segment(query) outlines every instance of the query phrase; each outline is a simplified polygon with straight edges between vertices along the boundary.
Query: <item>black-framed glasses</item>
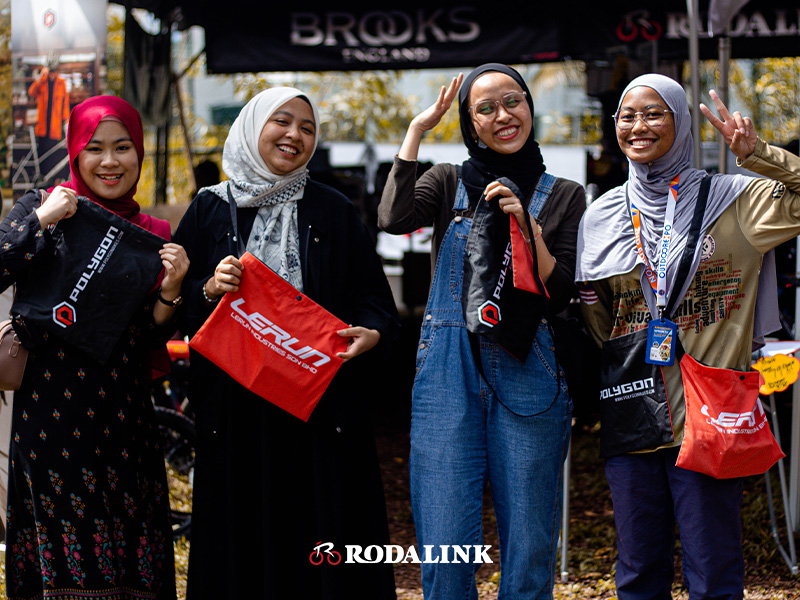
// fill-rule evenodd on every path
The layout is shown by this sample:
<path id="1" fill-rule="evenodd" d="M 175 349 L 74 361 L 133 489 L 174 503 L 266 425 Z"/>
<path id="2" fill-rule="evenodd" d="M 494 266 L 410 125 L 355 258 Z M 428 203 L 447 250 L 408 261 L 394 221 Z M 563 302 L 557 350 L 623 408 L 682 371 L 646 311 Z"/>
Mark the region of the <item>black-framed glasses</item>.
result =
<path id="1" fill-rule="evenodd" d="M 506 111 L 513 111 L 518 108 L 521 104 L 525 102 L 526 92 L 520 91 L 518 92 L 511 92 L 502 96 L 500 100 L 483 100 L 470 107 L 470 110 L 474 112 L 477 117 L 488 118 L 494 117 L 497 112 L 499 106 L 501 103 Z"/>
<path id="2" fill-rule="evenodd" d="M 618 129 L 623 130 L 629 130 L 633 128 L 637 120 L 640 119 L 649 127 L 659 127 L 664 123 L 667 113 L 672 113 L 673 111 L 659 107 L 652 107 L 641 111 L 622 110 L 614 114 L 613 118 Z"/>

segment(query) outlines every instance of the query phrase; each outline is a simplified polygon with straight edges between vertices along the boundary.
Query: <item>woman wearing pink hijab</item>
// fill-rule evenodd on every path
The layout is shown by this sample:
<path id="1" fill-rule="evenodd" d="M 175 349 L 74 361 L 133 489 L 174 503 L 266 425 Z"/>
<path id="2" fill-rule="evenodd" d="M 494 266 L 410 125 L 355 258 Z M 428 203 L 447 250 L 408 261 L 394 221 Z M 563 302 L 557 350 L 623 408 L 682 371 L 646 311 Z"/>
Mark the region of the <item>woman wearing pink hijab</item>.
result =
<path id="1" fill-rule="evenodd" d="M 72 111 L 68 133 L 71 180 L 48 191 L 32 190 L 20 199 L 0 226 L 0 285 L 24 287 L 33 264 L 51 258 L 53 245 L 51 226 L 76 214 L 78 194 L 166 239 L 160 253 L 164 269 L 156 286 L 133 317 L 106 364 L 101 364 L 70 344 L 32 326 L 17 332 L 30 352 L 23 381 L 15 396 L 10 455 L 6 571 L 6 587 L 9 598 L 171 599 L 175 597 L 174 563 L 165 470 L 148 389 L 150 355 L 172 332 L 170 326 L 189 261 L 182 247 L 169 241 L 169 223 L 142 214 L 134 197 L 144 155 L 141 118 L 135 109 L 119 97 L 101 96 L 85 100 Z"/>

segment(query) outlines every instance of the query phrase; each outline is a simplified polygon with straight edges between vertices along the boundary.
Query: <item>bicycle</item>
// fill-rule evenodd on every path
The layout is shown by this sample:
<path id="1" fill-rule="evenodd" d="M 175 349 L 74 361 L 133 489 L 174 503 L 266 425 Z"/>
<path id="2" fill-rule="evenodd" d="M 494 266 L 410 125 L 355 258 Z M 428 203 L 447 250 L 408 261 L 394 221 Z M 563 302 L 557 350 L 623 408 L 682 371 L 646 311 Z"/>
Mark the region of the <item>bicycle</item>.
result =
<path id="1" fill-rule="evenodd" d="M 196 440 L 196 432 L 194 421 L 186 412 L 191 412 L 186 391 L 186 380 L 188 365 L 188 344 L 179 340 L 170 340 L 167 344 L 171 365 L 171 373 L 153 384 L 152 395 L 160 444 L 164 453 L 170 499 L 170 515 L 174 539 L 189 538 L 191 529 L 192 495 Z"/>

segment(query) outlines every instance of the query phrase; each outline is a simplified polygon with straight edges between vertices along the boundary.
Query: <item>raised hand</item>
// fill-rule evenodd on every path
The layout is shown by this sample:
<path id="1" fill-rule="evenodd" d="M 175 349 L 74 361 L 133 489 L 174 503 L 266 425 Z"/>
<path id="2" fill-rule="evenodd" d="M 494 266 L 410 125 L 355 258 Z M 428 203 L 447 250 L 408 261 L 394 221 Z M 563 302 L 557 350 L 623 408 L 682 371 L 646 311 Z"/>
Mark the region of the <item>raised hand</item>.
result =
<path id="1" fill-rule="evenodd" d="M 731 115 L 726 107 L 714 90 L 710 90 L 709 94 L 721 118 L 715 116 L 705 104 L 700 103 L 700 109 L 709 121 L 723 136 L 727 145 L 739 159 L 744 160 L 754 152 L 756 146 L 757 136 L 752 122 L 749 117 L 743 117 L 740 112 L 736 111 Z"/>
<path id="2" fill-rule="evenodd" d="M 446 112 L 451 106 L 463 79 L 463 72 L 453 79 L 447 87 L 442 86 L 436 102 L 412 120 L 398 154 L 401 159 L 411 161 L 417 159 L 420 143 L 425 132 L 430 130 L 437 126 Z"/>
<path id="3" fill-rule="evenodd" d="M 72 217 L 77 212 L 77 191 L 61 186 L 56 186 L 52 192 L 35 211 L 38 218 L 43 229 L 63 219 Z"/>
<path id="4" fill-rule="evenodd" d="M 443 85 L 436 101 L 429 107 L 412 120 L 412 126 L 416 126 L 423 132 L 431 130 L 438 125 L 444 115 L 449 109 L 457 93 L 463 79 L 463 72 L 456 77 L 454 77 L 447 88 Z"/>

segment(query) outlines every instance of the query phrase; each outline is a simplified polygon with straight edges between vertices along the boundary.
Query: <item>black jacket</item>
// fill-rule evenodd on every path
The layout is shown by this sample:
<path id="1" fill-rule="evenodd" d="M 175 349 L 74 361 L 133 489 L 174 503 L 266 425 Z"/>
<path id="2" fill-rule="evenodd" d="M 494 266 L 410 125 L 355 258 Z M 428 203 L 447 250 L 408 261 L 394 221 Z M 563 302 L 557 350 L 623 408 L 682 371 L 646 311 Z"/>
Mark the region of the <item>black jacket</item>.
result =
<path id="1" fill-rule="evenodd" d="M 389 544 L 384 499 L 373 436 L 369 420 L 371 408 L 386 397 L 376 376 L 386 365 L 387 350 L 400 328 L 390 288 L 372 242 L 352 203 L 334 189 L 309 180 L 297 209 L 304 293 L 345 322 L 381 331 L 380 345 L 342 365 L 307 424 L 254 395 L 200 355 L 192 353 L 189 395 L 195 411 L 198 436 L 194 485 L 192 535 L 187 598 L 347 598 L 394 599 L 392 565 L 340 565 L 333 569 L 317 569 L 308 559 L 315 543 L 331 541 L 341 553 L 345 544 Z M 191 263 L 183 288 L 185 300 L 179 323 L 182 333 L 193 335 L 214 308 L 205 304 L 201 289 L 221 259 L 234 253 L 229 205 L 210 192 L 202 192 L 192 202 L 176 232 L 175 241 L 185 247 Z M 238 209 L 238 228 L 243 241 L 249 236 L 258 208 Z"/>

